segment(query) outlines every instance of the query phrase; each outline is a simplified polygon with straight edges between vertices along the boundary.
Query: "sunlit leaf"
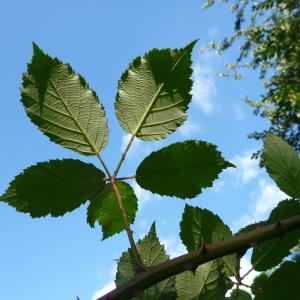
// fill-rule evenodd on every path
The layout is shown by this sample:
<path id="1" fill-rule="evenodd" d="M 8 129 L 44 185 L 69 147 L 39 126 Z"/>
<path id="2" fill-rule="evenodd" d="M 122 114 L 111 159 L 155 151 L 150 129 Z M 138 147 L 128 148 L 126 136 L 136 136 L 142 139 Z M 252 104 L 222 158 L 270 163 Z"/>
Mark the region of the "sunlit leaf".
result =
<path id="1" fill-rule="evenodd" d="M 141 187 L 155 193 L 162 195 L 174 196 L 182 198 L 192 198 L 198 195 L 202 189 L 212 186 L 213 181 L 218 178 L 219 174 L 223 169 L 234 166 L 225 160 L 215 146 L 206 142 L 193 140 L 175 143 L 161 149 L 152 153 L 141 162 L 136 172 L 136 181 Z"/>
<path id="2" fill-rule="evenodd" d="M 192 82 L 190 78 L 192 74 L 191 63 L 191 54 L 196 41 L 195 41 L 183 48 L 179 49 L 164 49 L 162 50 L 154 49 L 147 53 L 142 57 L 135 58 L 124 73 L 119 81 L 115 107 L 117 117 L 124 130 L 144 140 L 158 140 L 166 137 L 187 119 L 186 111 L 191 100 L 190 90 L 191 92 Z"/>
<path id="3" fill-rule="evenodd" d="M 23 76 L 23 85 L 21 90 L 22 102 L 29 117 L 34 124 L 38 126 L 41 131 L 53 141 L 61 145 L 66 148 L 71 149 L 85 155 L 96 155 L 107 145 L 108 133 L 107 123 L 104 110 L 98 99 L 96 93 L 90 89 L 84 78 L 74 72 L 69 64 L 64 64 L 56 58 L 52 58 L 43 52 L 37 45 L 33 44 L 34 51 L 31 63 L 28 64 L 28 70 Z"/>
<path id="4" fill-rule="evenodd" d="M 0 200 L 5 202 L 14 207 L 19 211 L 29 213 L 33 217 L 41 217 L 49 214 L 55 217 L 60 216 L 75 209 L 87 201 L 91 199 L 104 188 L 105 183 L 104 178 L 104 173 L 92 165 L 84 163 L 78 160 L 67 159 L 61 160 L 51 160 L 48 162 L 39 163 L 26 169 L 13 180 L 10 185 L 5 194 L 0 197 Z"/>
<path id="5" fill-rule="evenodd" d="M 160 242 L 157 237 L 155 226 L 155 224 L 153 224 L 148 234 L 141 240 L 137 244 L 138 252 L 144 264 L 149 267 L 156 265 L 169 259 L 169 256 L 165 254 L 165 250 L 163 245 Z M 175 281 L 174 277 L 170 277 L 146 290 L 141 296 L 134 297 L 134 299 L 138 299 L 149 300 L 153 299 L 162 300 L 171 300 L 176 299 Z M 115 281 L 117 286 L 118 286 L 127 281 L 135 275 L 137 274 L 131 259 L 129 252 L 128 251 L 123 253 L 118 263 L 118 267 Z"/>
<path id="6" fill-rule="evenodd" d="M 88 208 L 88 213 L 87 220 L 91 227 L 94 227 L 94 225 L 97 220 L 102 227 L 103 235 L 103 240 L 115 234 L 120 232 L 125 229 L 124 222 L 120 212 L 119 206 L 116 199 L 115 194 L 110 183 L 108 183 L 101 192 L 92 199 L 91 203 Z M 137 199 L 131 186 L 126 183 L 121 181 L 117 181 L 116 183 L 122 198 L 125 210 L 128 217 L 129 222 L 132 224 L 134 221 L 138 205 L 137 203 Z"/>
<path id="7" fill-rule="evenodd" d="M 291 197 L 296 198 L 300 198 L 300 161 L 299 157 L 297 153 L 290 145 L 285 142 L 280 138 L 272 134 L 268 134 L 264 141 L 264 147 L 262 156 L 266 169 L 268 173 L 273 179 L 281 190 Z"/>

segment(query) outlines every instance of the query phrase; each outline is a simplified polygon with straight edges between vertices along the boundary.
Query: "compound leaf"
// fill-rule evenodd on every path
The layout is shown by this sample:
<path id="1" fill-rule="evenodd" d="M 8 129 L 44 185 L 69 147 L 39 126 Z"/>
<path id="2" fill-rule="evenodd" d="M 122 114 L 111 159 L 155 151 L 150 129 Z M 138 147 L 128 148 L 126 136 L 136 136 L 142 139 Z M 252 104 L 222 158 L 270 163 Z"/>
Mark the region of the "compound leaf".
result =
<path id="1" fill-rule="evenodd" d="M 186 111 L 191 100 L 190 90 L 191 92 L 192 82 L 190 78 L 192 73 L 191 64 L 191 54 L 196 41 L 195 41 L 183 48 L 179 49 L 164 49 L 162 50 L 154 49 L 147 53 L 142 57 L 135 58 L 121 77 L 118 84 L 118 89 L 115 106 L 117 117 L 123 129 L 128 132 L 143 140 L 158 140 L 166 137 L 187 119 Z"/>
<path id="2" fill-rule="evenodd" d="M 29 213 L 33 217 L 41 217 L 49 214 L 55 217 L 60 216 L 75 209 L 88 200 L 93 198 L 97 193 L 103 189 L 105 184 L 104 177 L 104 173 L 91 164 L 87 164 L 77 160 L 67 159 L 61 160 L 51 160 L 48 162 L 42 162 L 30 167 L 26 169 L 13 180 L 10 185 L 5 194 L 0 197 L 0 200 L 5 202 L 14 207 L 19 211 Z"/>
<path id="3" fill-rule="evenodd" d="M 218 259 L 214 260 L 199 266 L 194 273 L 189 271 L 181 273 L 176 276 L 177 300 L 193 300 L 197 299 L 206 300 L 224 300 L 226 292 L 231 286 L 231 285 L 224 275 L 223 271 L 223 261 Z"/>
<path id="4" fill-rule="evenodd" d="M 83 77 L 75 73 L 68 64 L 64 64 L 56 58 L 52 58 L 43 52 L 37 45 L 33 44 L 33 55 L 31 63 L 28 64 L 28 70 L 23 76 L 23 86 L 21 90 L 22 102 L 29 117 L 34 124 L 47 136 L 53 141 L 67 148 L 85 155 L 96 155 L 107 145 L 108 133 L 107 123 L 104 110 L 95 92 L 89 88 Z"/>
<path id="5" fill-rule="evenodd" d="M 199 249 L 203 244 L 208 243 L 213 243 L 224 240 L 230 238 L 232 234 L 228 226 L 224 224 L 222 220 L 219 217 L 208 210 L 195 207 L 186 204 L 180 225 L 180 236 L 183 243 L 187 248 L 189 252 Z M 237 271 L 237 256 L 234 254 L 225 256 L 218 261 L 223 262 L 224 268 L 224 272 L 229 276 L 235 276 Z"/>
<path id="6" fill-rule="evenodd" d="M 94 225 L 97 220 L 102 227 L 103 235 L 103 240 L 115 234 L 120 232 L 125 229 L 124 222 L 120 213 L 119 206 L 115 197 L 115 194 L 110 183 L 108 183 L 101 192 L 92 199 L 87 212 L 87 221 L 92 228 Z M 124 207 L 127 214 L 129 222 L 132 224 L 134 221 L 138 205 L 137 202 L 137 198 L 131 186 L 126 183 L 121 181 L 117 181 L 116 183 L 123 200 Z"/>
<path id="7" fill-rule="evenodd" d="M 169 257 L 165 252 L 164 246 L 160 242 L 157 237 L 155 226 L 153 223 L 149 232 L 143 239 L 138 241 L 137 246 L 138 252 L 144 264 L 149 267 L 156 265 L 169 259 Z M 175 280 L 174 276 L 167 279 L 159 283 L 144 291 L 144 293 L 140 296 L 135 297 L 134 299 L 140 299 L 147 300 L 153 299 L 162 300 L 166 299 L 169 300 L 176 299 Z M 135 268 L 131 259 L 129 251 L 123 253 L 118 263 L 118 267 L 115 281 L 117 287 L 131 278 L 137 274 Z"/>
<path id="8" fill-rule="evenodd" d="M 288 195 L 293 198 L 300 198 L 300 161 L 299 157 L 297 153 L 290 145 L 285 142 L 280 138 L 272 134 L 268 134 L 264 141 L 264 147 L 262 156 L 264 164 L 268 173 L 276 183 L 280 189 Z"/>
<path id="9" fill-rule="evenodd" d="M 136 181 L 141 187 L 150 191 L 161 195 L 174 196 L 182 198 L 192 198 L 198 195 L 203 188 L 212 186 L 213 181 L 218 178 L 219 173 L 225 168 L 234 166 L 232 164 L 223 159 L 220 152 L 216 148 L 216 146 L 202 141 L 190 140 L 188 141 L 175 143 L 161 149 L 152 153 L 141 162 L 136 172 Z"/>

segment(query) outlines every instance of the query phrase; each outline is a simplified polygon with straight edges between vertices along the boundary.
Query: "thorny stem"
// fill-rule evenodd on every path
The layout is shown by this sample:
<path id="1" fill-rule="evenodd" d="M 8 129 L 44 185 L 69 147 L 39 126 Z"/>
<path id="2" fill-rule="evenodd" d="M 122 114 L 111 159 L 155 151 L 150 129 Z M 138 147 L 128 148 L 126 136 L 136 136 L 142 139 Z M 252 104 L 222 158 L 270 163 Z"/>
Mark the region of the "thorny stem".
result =
<path id="1" fill-rule="evenodd" d="M 125 226 L 126 231 L 128 236 L 134 261 L 139 272 L 140 271 L 147 269 L 146 268 L 144 264 L 142 262 L 138 253 L 138 252 L 133 236 L 132 231 L 130 227 L 130 223 L 128 219 L 128 216 L 125 210 L 123 203 L 122 197 L 120 193 L 116 184 L 116 179 L 113 177 L 111 177 L 111 184 L 115 194 L 119 207 Z"/>
<path id="2" fill-rule="evenodd" d="M 259 243 L 279 236 L 283 234 L 300 228 L 300 214 L 280 221 L 280 229 L 278 228 L 277 223 L 270 224 L 262 227 L 258 230 L 254 230 L 241 235 L 232 237 L 222 241 L 212 244 L 205 244 L 205 247 L 180 256 L 148 268 L 147 270 L 139 273 L 123 284 L 119 286 L 114 290 L 99 298 L 96 300 L 121 300 L 129 299 L 138 292 L 140 292 L 164 280 L 182 272 L 189 270 L 195 270 L 200 265 L 218 258 L 231 254 L 237 253 L 243 249 L 247 249 L 252 247 L 254 242 Z"/>
<path id="3" fill-rule="evenodd" d="M 146 270 L 145 266 L 142 262 L 139 256 L 137 248 L 133 237 L 133 233 L 130 227 L 130 223 L 126 212 L 123 204 L 123 200 L 118 188 L 116 184 L 116 180 L 119 180 L 123 178 L 116 179 L 114 175 L 112 176 L 105 163 L 99 154 L 97 154 L 97 157 L 100 162 L 105 170 L 106 174 L 107 174 L 108 178 L 105 178 L 106 181 L 110 181 L 111 184 L 117 200 L 120 211 L 125 227 L 129 241 L 131 249 L 133 260 L 135 262 L 137 270 L 138 271 Z M 122 154 L 122 156 L 118 165 L 118 170 L 119 170 L 123 162 L 131 144 L 132 144 L 133 138 L 129 141 L 129 143 L 125 151 L 127 151 Z M 117 170 L 113 173 L 117 175 Z"/>
<path id="4" fill-rule="evenodd" d="M 124 160 L 125 160 L 127 154 L 134 140 L 135 136 L 134 134 L 133 134 L 130 139 L 123 153 L 122 154 L 122 155 L 118 164 L 114 172 L 114 175 L 112 176 L 116 177 Z"/>
<path id="5" fill-rule="evenodd" d="M 106 172 L 109 179 L 108 179 L 109 181 L 111 177 L 112 177 L 105 163 L 99 154 L 97 154 L 97 157 L 101 164 L 105 170 L 105 172 Z"/>

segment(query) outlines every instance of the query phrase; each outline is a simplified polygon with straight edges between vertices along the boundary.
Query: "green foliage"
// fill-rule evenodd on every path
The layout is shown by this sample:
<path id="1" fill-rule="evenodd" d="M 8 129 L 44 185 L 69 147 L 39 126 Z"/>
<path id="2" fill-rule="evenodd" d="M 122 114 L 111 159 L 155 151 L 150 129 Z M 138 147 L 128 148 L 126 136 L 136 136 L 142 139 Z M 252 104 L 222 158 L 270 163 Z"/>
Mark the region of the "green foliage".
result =
<path id="1" fill-rule="evenodd" d="M 91 203 L 88 208 L 87 221 L 91 227 L 94 227 L 95 222 L 97 221 L 101 224 L 103 233 L 103 240 L 115 234 L 120 232 L 125 229 L 124 221 L 120 217 L 120 211 L 119 206 L 116 200 L 112 185 L 109 183 L 105 185 L 103 190 L 92 199 Z M 124 206 L 130 222 L 131 224 L 134 223 L 135 216 L 138 206 L 137 202 L 137 198 L 131 186 L 126 183 L 121 181 L 117 181 L 116 184 L 123 199 Z"/>
<path id="2" fill-rule="evenodd" d="M 148 267 L 154 266 L 169 259 L 169 256 L 165 254 L 165 250 L 163 244 L 162 246 L 157 236 L 156 231 L 155 224 L 153 223 L 148 234 L 141 240 L 137 244 L 138 251 L 141 258 L 145 265 Z M 168 279 L 163 281 L 158 284 L 153 286 L 145 291 L 142 295 L 136 297 L 133 299 L 144 299 L 142 300 L 151 299 L 166 300 L 176 299 L 175 280 L 174 276 Z M 115 283 L 117 287 L 123 283 L 124 283 L 137 274 L 134 264 L 130 256 L 130 249 L 126 252 L 124 252 L 119 260 Z"/>
<path id="3" fill-rule="evenodd" d="M 291 197 L 296 198 L 300 198 L 300 160 L 298 155 L 294 149 L 278 137 L 272 134 L 268 134 L 264 141 L 264 146 L 262 158 L 263 158 L 264 164 L 268 173 L 276 183 L 281 190 Z"/>
<path id="4" fill-rule="evenodd" d="M 298 240 L 300 235 L 300 230 L 296 230 L 283 235 L 258 244 L 254 247 L 251 260 L 253 266 L 255 270 L 260 271 L 264 271 L 276 266 L 281 262 L 284 257 L 290 255 L 290 250 L 298 244 Z M 255 229 L 260 231 L 260 227 L 274 223 L 286 218 L 292 217 L 300 214 L 300 202 L 296 200 L 284 200 L 279 203 L 276 208 L 273 209 L 267 221 L 261 222 L 258 224 L 252 224 L 247 226 L 241 230 L 238 234 L 246 233 Z M 281 223 L 278 223 L 279 228 Z"/>
<path id="5" fill-rule="evenodd" d="M 251 300 L 252 298 L 250 294 L 244 290 L 240 289 L 236 289 L 232 290 L 229 300 Z"/>
<path id="6" fill-rule="evenodd" d="M 5 202 L 14 207 L 19 211 L 29 213 L 33 217 L 41 217 L 49 214 L 55 217 L 60 216 L 77 208 L 82 204 L 91 199 L 104 188 L 104 173 L 92 165 L 84 163 L 78 160 L 68 159 L 62 160 L 51 160 L 48 162 L 39 163 L 26 169 L 13 180 L 10 185 L 5 194 L 0 197 L 0 200 Z"/>
<path id="7" fill-rule="evenodd" d="M 300 234 L 300 230 L 296 230 L 286 234 L 281 237 L 274 238 L 259 244 L 254 248 L 251 261 L 257 271 L 264 271 L 275 266 L 280 263 L 282 259 L 290 254 L 290 249 L 297 245 Z M 300 205 L 299 201 L 293 200 L 286 200 L 279 203 L 276 208 L 273 209 L 268 220 L 262 224 L 264 225 L 271 224 L 280 221 L 280 220 L 300 214 Z M 280 226 L 280 223 L 277 225 Z"/>
<path id="8" fill-rule="evenodd" d="M 147 287 L 146 291 L 137 290 L 132 299 L 224 300 L 228 289 L 232 288 L 233 282 L 229 277 L 234 277 L 240 286 L 242 279 L 239 274 L 240 259 L 246 250 L 244 245 L 235 254 L 236 248 L 225 247 L 220 249 L 233 234 L 219 217 L 208 210 L 186 204 L 180 225 L 180 236 L 189 253 L 171 262 L 157 236 L 154 223 L 147 235 L 135 245 L 131 225 L 135 220 L 138 199 L 130 185 L 116 177 L 135 136 L 147 141 L 163 139 L 176 130 L 187 118 L 186 112 L 191 99 L 191 54 L 196 41 L 181 49 L 154 49 L 133 61 L 119 82 L 116 104 L 116 113 L 121 125 L 132 137 L 114 172 L 110 172 L 99 154 L 107 143 L 108 131 L 104 111 L 95 94 L 80 75 L 75 74 L 71 67 L 46 54 L 34 44 L 34 55 L 26 73 L 23 77 L 22 102 L 30 119 L 54 142 L 85 155 L 95 155 L 102 165 L 106 174 L 92 165 L 74 159 L 55 160 L 39 163 L 28 168 L 14 179 L 0 200 L 14 207 L 19 211 L 30 213 L 31 217 L 52 216 L 61 216 L 89 200 L 87 221 L 92 228 L 97 221 L 102 227 L 103 240 L 126 229 L 131 248 L 120 257 L 115 285 L 119 286 L 135 276 L 147 276 L 151 270 L 161 270 L 159 264 L 170 265 L 174 267 L 158 277 L 164 280 L 149 287 L 156 279 L 143 283 L 142 290 Z M 122 180 L 134 178 L 141 187 L 162 195 L 189 198 L 197 196 L 203 189 L 211 186 L 222 170 L 235 166 L 223 158 L 215 145 L 202 141 L 190 140 L 170 145 L 152 153 L 143 160 L 136 171 L 136 176 L 126 176 Z M 280 189 L 293 198 L 300 198 L 300 161 L 296 152 L 279 138 L 269 134 L 265 140 L 263 158 L 267 170 Z M 264 240 L 254 247 L 252 258 L 254 269 L 261 271 L 279 265 L 290 253 L 290 249 L 299 243 L 300 229 Z M 299 272 L 299 259 L 294 262 L 285 262 L 269 278 L 257 279 L 253 286 L 257 299 L 279 299 L 288 294 L 289 283 L 293 284 L 293 296 L 299 293 L 299 286 L 289 278 Z M 280 220 L 300 214 L 300 202 L 294 199 L 282 201 L 272 212 L 267 221 L 250 225 L 239 231 L 239 235 L 272 223 L 276 223 L 280 232 Z M 209 244 L 222 242 L 217 245 L 211 245 L 209 249 L 215 249 L 205 264 L 194 263 L 180 265 L 186 258 L 191 259 L 200 248 L 199 255 L 208 255 Z M 241 290 L 234 290 L 229 299 L 252 299 L 249 294 Z M 277 289 L 283 285 L 283 292 Z M 232 239 L 241 242 L 239 238 Z"/>
<path id="9" fill-rule="evenodd" d="M 143 140 L 158 140 L 166 137 L 187 119 L 186 111 L 191 100 L 190 90 L 191 92 L 192 82 L 190 78 L 192 73 L 191 64 L 191 54 L 196 40 L 184 48 L 178 49 L 164 49 L 162 50 L 154 49 L 147 53 L 142 57 L 136 57 L 123 74 L 118 85 L 118 91 L 115 105 L 117 117 L 123 129 Z"/>
<path id="10" fill-rule="evenodd" d="M 224 159 L 214 145 L 201 141 L 189 140 L 191 141 L 180 142 L 172 144 L 157 151 L 152 153 L 142 161 L 136 172 L 136 179 L 138 184 L 143 188 L 162 195 L 174 196 L 182 198 L 192 198 L 198 195 L 203 188 L 212 186 L 213 181 L 218 178 L 219 173 L 224 169 L 228 167 L 233 167 L 233 165 Z"/>
<path id="11" fill-rule="evenodd" d="M 46 54 L 34 44 L 33 47 L 34 52 L 31 63 L 28 66 L 28 70 L 23 76 L 23 87 L 21 90 L 22 102 L 29 117 L 34 124 L 38 126 L 40 130 L 52 140 L 66 148 L 71 149 L 85 155 L 96 155 L 107 145 L 108 132 L 107 123 L 104 110 L 95 92 L 91 90 L 81 75 L 76 74 L 68 64 L 64 64 L 56 58 L 52 58 Z"/>
<path id="12" fill-rule="evenodd" d="M 281 265 L 279 269 L 275 270 L 271 275 L 265 282 L 262 287 L 261 291 L 255 296 L 255 300 L 283 300 L 281 299 L 297 300 L 299 299 L 300 289 L 299 281 L 300 267 L 300 263 L 296 262 L 286 261 Z"/>
<path id="13" fill-rule="evenodd" d="M 188 252 L 199 249 L 206 243 L 213 243 L 224 240 L 231 237 L 232 234 L 228 226 L 223 223 L 219 217 L 208 210 L 195 207 L 186 204 L 180 225 L 180 236 L 183 243 L 187 248 Z M 237 259 L 236 255 L 229 255 L 219 259 L 219 265 L 222 264 L 224 265 L 224 270 L 228 276 L 234 276 L 238 274 L 236 273 L 237 267 Z"/>
<path id="14" fill-rule="evenodd" d="M 176 287 L 178 296 L 177 299 L 180 300 L 193 300 L 197 299 L 206 300 L 224 300 L 226 292 L 232 285 L 225 276 L 223 271 L 224 267 L 224 261 L 217 259 L 204 264 L 199 266 L 194 273 L 189 271 L 184 272 L 176 276 Z"/>
<path id="15" fill-rule="evenodd" d="M 255 277 L 251 286 L 251 290 L 254 295 L 257 295 L 263 288 L 263 287 L 267 281 L 269 277 L 265 272 L 261 273 Z"/>
<path id="16" fill-rule="evenodd" d="M 299 44 L 300 34 L 300 2 L 297 0 L 284 0 L 276 1 L 272 0 L 252 1 L 227 0 L 222 2 L 230 3 L 231 7 L 231 11 L 235 16 L 234 32 L 231 36 L 226 38 L 220 43 L 213 42 L 210 46 L 222 52 L 231 47 L 236 41 L 241 42 L 240 51 L 235 64 L 228 64 L 236 78 L 240 70 L 245 67 L 260 70 L 260 78 L 265 80 L 265 92 L 258 101 L 247 100 L 247 102 L 254 108 L 254 113 L 268 119 L 270 123 L 270 129 L 252 133 L 249 137 L 257 139 L 263 139 L 269 131 L 277 135 L 282 137 L 299 152 L 300 150 L 300 48 Z M 216 1 L 212 0 L 207 0 L 207 6 L 210 6 Z"/>

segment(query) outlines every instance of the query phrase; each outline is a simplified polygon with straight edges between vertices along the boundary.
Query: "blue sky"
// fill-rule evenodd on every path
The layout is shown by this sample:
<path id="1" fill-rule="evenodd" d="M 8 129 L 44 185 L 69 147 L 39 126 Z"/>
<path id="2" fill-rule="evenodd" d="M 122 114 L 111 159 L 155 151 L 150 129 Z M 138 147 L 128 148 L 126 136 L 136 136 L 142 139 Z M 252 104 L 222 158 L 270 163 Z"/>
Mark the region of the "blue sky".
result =
<path id="1" fill-rule="evenodd" d="M 32 164 L 57 158 L 78 158 L 98 165 L 97 159 L 82 157 L 51 142 L 29 121 L 20 102 L 21 75 L 31 58 L 33 41 L 49 54 L 71 64 L 76 71 L 85 77 L 100 98 L 106 110 L 110 129 L 109 143 L 102 155 L 110 169 L 114 168 L 128 137 L 121 129 L 114 115 L 114 104 L 117 82 L 120 76 L 134 57 L 141 55 L 153 48 L 182 47 L 196 38 L 200 38 L 193 53 L 194 80 L 193 97 L 187 122 L 174 134 L 167 139 L 156 143 L 135 142 L 119 175 L 133 175 L 140 161 L 152 151 L 179 140 L 200 139 L 216 144 L 226 158 L 237 165 L 237 169 L 223 172 L 213 188 L 205 190 L 200 196 L 186 203 L 207 208 L 216 213 L 234 230 L 250 222 L 265 218 L 270 210 L 284 196 L 250 157 L 252 152 L 261 146 L 260 142 L 247 139 L 247 133 L 268 127 L 266 121 L 252 115 L 251 109 L 240 99 L 246 95 L 257 99 L 262 92 L 262 83 L 257 80 L 257 73 L 248 71 L 240 83 L 228 78 L 218 78 L 215 72 L 222 71 L 225 63 L 232 62 L 238 50 L 233 49 L 220 57 L 212 53 L 202 55 L 198 50 L 214 38 L 220 39 L 232 31 L 233 20 L 226 6 L 218 5 L 207 11 L 201 10 L 201 0 L 130 0 L 126 1 L 66 0 L 39 1 L 35 0 L 2 0 L 0 4 L 1 63 L 0 156 L 0 195 L 4 192 L 13 177 Z M 91 229 L 86 222 L 86 205 L 61 218 L 49 218 L 31 219 L 29 215 L 19 213 L 4 203 L 0 203 L 0 299 L 61 300 L 74 299 L 77 294 L 81 300 L 93 300 L 97 293 L 112 287 L 113 274 L 116 268 L 115 261 L 129 246 L 124 232 L 101 243 L 101 227 Z M 131 182 L 140 200 L 138 214 L 133 228 L 137 239 L 148 231 L 152 222 L 156 220 L 157 230 L 169 253 L 174 256 L 185 251 L 178 239 L 178 224 L 186 201 L 168 197 L 162 198 L 140 189 L 135 182 Z M 245 272 L 250 265 L 246 259 L 243 263 Z"/>

